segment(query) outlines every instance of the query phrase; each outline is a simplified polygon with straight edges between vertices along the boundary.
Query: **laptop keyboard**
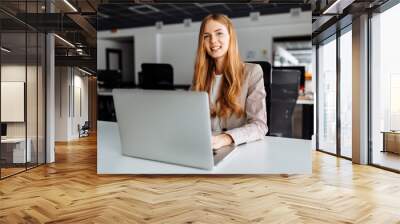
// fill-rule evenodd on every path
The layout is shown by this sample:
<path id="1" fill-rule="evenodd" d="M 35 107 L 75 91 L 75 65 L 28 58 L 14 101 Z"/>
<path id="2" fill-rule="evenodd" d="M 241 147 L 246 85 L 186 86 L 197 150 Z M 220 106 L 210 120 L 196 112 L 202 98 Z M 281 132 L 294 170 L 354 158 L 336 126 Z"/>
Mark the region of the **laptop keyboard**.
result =
<path id="1" fill-rule="evenodd" d="M 233 145 L 227 145 L 229 146 L 225 146 L 217 150 L 215 149 L 213 149 L 214 165 L 215 165 L 225 158 L 228 154 L 234 150 L 235 146 Z"/>

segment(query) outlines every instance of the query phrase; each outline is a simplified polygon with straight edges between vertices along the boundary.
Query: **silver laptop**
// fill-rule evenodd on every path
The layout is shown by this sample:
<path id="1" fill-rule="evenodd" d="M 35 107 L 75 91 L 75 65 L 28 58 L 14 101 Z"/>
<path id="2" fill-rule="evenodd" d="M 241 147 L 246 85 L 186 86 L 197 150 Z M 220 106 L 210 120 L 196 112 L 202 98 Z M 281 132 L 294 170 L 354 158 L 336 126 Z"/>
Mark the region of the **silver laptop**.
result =
<path id="1" fill-rule="evenodd" d="M 122 152 L 125 155 L 146 159 L 176 164 L 205 169 L 212 169 L 215 165 L 229 154 L 234 148 L 233 146 L 225 147 L 218 150 L 212 150 L 211 141 L 211 129 L 208 97 L 207 93 L 183 91 L 150 90 L 134 89 L 113 89 L 114 104 L 120 133 Z"/>

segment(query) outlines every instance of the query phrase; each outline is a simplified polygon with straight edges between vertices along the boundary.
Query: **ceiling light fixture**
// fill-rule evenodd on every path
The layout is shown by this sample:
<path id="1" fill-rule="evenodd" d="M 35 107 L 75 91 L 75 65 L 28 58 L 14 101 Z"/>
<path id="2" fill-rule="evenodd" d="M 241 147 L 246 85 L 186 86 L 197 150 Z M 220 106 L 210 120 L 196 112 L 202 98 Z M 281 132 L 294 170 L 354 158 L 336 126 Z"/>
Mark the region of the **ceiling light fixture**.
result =
<path id="1" fill-rule="evenodd" d="M 342 14 L 344 9 L 355 1 L 356 0 L 337 0 L 331 4 L 327 9 L 326 8 L 322 14 L 326 15 L 327 14 Z"/>
<path id="2" fill-rule="evenodd" d="M 213 3 L 209 2 L 211 3 L 194 3 L 195 5 L 201 8 L 206 7 L 210 7 L 224 5 L 224 3 Z"/>
<path id="3" fill-rule="evenodd" d="M 79 70 L 84 73 L 90 76 L 93 75 L 87 71 L 84 70 L 78 67 L 78 71 Z"/>
<path id="4" fill-rule="evenodd" d="M 53 35 L 65 43 L 73 48 L 75 48 L 77 47 L 65 39 L 60 36 L 56 34 Z"/>
<path id="5" fill-rule="evenodd" d="M 110 16 L 106 14 L 99 12 L 97 12 L 97 15 L 101 17 L 106 19 L 110 18 Z"/>
<path id="6" fill-rule="evenodd" d="M 69 2 L 67 1 L 69 0 L 63 0 L 65 4 L 67 4 L 74 12 L 78 12 L 78 10 Z"/>
<path id="7" fill-rule="evenodd" d="M 128 9 L 131 11 L 135 12 L 139 14 L 147 14 L 152 13 L 159 12 L 159 9 L 154 7 L 150 5 L 137 5 L 133 6 L 130 6 Z"/>
<path id="8" fill-rule="evenodd" d="M 0 48 L 2 52 L 3 51 L 7 53 L 10 53 L 12 51 L 6 48 L 2 47 Z"/>

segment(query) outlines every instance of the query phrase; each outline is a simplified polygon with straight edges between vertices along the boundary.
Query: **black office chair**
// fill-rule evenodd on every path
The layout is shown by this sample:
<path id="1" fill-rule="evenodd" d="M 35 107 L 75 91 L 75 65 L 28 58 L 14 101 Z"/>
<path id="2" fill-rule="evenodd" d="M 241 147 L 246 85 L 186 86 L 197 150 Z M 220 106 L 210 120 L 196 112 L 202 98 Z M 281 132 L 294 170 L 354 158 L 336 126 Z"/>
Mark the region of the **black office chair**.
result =
<path id="1" fill-rule="evenodd" d="M 144 89 L 174 89 L 173 80 L 173 68 L 170 64 L 152 63 L 143 63 L 141 66 L 142 70 L 139 74 L 139 86 Z"/>
<path id="2" fill-rule="evenodd" d="M 292 117 L 298 96 L 298 92 L 300 83 L 300 72 L 295 70 L 273 69 L 272 73 L 271 92 L 271 115 L 272 119 L 270 125 L 270 135 L 274 136 L 285 137 L 292 137 Z"/>
<path id="3" fill-rule="evenodd" d="M 271 67 L 272 67 L 270 63 L 266 61 L 249 61 L 249 63 L 259 64 L 261 67 L 263 71 L 263 75 L 264 85 L 266 93 L 266 102 L 267 118 L 267 122 L 268 130 L 269 128 L 270 126 L 271 121 L 270 116 L 271 118 Z M 266 135 L 269 135 L 270 131 L 271 130 L 269 130 L 268 131 Z"/>
<path id="4" fill-rule="evenodd" d="M 83 124 L 80 128 L 80 126 L 78 123 L 79 137 L 79 138 L 82 137 L 87 137 L 89 134 L 90 125 L 89 127 L 89 121 L 85 121 L 84 126 Z"/>
<path id="5" fill-rule="evenodd" d="M 122 79 L 122 75 L 120 71 L 116 70 L 98 70 L 97 74 L 97 78 L 98 86 L 101 88 L 111 89 L 115 88 L 119 88 L 121 87 Z"/>

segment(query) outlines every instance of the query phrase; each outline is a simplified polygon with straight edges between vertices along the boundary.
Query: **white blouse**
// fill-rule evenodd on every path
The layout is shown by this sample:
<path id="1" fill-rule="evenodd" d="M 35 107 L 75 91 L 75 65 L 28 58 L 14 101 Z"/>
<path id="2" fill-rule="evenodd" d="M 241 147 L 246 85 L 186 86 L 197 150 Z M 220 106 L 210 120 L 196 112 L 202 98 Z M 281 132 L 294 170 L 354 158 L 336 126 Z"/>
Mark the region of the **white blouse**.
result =
<path id="1" fill-rule="evenodd" d="M 220 74 L 214 76 L 213 85 L 210 92 L 210 104 L 214 107 L 215 107 L 218 96 L 218 94 L 220 90 L 222 82 L 222 74 Z M 215 117 L 215 118 L 211 120 L 211 125 L 213 133 L 213 134 L 217 134 L 221 133 L 223 128 L 221 123 L 222 121 L 218 118 L 220 117 Z"/>

